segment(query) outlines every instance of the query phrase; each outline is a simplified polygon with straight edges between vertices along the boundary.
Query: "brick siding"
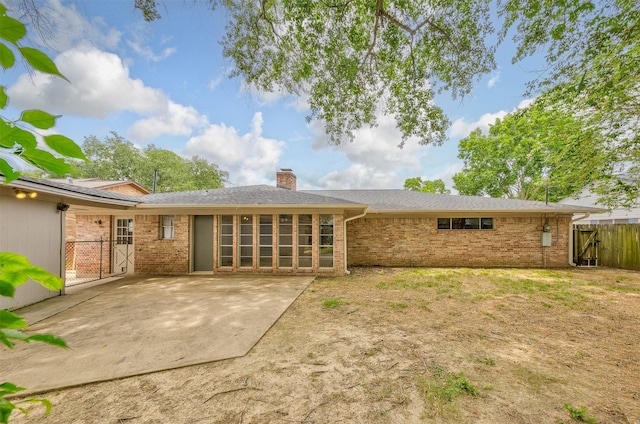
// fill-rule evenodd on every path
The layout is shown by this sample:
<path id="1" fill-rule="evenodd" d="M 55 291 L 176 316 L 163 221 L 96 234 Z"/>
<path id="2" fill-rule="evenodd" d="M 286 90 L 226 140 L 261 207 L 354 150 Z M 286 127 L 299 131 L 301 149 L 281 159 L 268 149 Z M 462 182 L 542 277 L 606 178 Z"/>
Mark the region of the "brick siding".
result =
<path id="1" fill-rule="evenodd" d="M 110 273 L 112 250 L 109 241 L 112 235 L 111 216 L 107 215 L 75 215 L 75 228 L 77 235 L 77 240 L 68 247 L 66 261 L 67 265 L 67 269 L 75 269 L 78 277 L 91 276 L 97 276 L 101 271 L 103 275 Z M 101 238 L 106 243 L 100 243 Z M 100 270 L 100 263 L 102 262 L 102 270 Z M 100 259 L 102 254 L 102 261 Z"/>
<path id="2" fill-rule="evenodd" d="M 190 238 L 189 234 L 190 220 L 189 215 L 174 215 L 174 239 L 161 239 L 160 228 L 160 215 L 137 215 L 134 221 L 134 273 L 139 274 L 185 274 L 189 272 L 189 244 Z"/>
<path id="3" fill-rule="evenodd" d="M 502 217 L 494 218 L 495 230 L 437 230 L 437 217 L 413 218 L 361 218 L 347 223 L 347 234 L 348 240 L 347 259 L 349 266 L 436 266 L 503 267 L 568 267 L 568 252 L 570 216 L 562 216 L 549 218 L 552 230 L 552 246 L 544 248 L 544 259 L 541 244 L 541 217 Z"/>

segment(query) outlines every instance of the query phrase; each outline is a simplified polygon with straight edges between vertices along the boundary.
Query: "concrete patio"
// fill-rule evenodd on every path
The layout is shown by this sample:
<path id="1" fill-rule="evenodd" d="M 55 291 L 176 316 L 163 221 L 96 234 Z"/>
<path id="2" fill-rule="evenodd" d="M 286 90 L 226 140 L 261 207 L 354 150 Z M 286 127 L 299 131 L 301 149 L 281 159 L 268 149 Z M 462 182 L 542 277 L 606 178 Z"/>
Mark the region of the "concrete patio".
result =
<path id="1" fill-rule="evenodd" d="M 82 289 L 18 310 L 30 325 L 29 333 L 50 333 L 63 338 L 71 348 L 67 350 L 40 343 L 22 344 L 4 352 L 3 381 L 10 381 L 28 389 L 29 393 L 49 391 L 54 389 L 113 379 L 242 356 L 250 350 L 312 281 L 315 277 L 251 276 L 224 276 L 130 277 Z"/>

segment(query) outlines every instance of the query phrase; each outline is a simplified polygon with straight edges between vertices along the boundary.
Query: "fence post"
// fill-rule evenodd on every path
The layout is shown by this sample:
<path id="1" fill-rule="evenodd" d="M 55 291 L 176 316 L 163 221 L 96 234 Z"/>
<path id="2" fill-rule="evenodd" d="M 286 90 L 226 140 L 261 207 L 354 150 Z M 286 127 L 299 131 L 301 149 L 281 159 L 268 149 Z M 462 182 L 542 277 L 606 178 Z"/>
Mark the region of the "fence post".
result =
<path id="1" fill-rule="evenodd" d="M 103 253 L 103 239 L 104 238 L 100 237 L 100 241 L 99 266 L 99 279 L 102 279 Z"/>

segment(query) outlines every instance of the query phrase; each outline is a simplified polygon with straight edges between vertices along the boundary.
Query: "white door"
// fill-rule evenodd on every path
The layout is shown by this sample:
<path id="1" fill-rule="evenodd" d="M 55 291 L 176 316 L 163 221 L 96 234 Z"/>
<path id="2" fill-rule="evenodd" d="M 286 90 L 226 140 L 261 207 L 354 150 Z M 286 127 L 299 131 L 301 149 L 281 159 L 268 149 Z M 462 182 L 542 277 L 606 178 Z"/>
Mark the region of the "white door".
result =
<path id="1" fill-rule="evenodd" d="M 134 222 L 133 218 L 116 218 L 114 229 L 114 238 L 115 242 L 114 247 L 113 273 L 123 273 L 132 274 L 134 271 L 134 238 L 133 236 Z"/>

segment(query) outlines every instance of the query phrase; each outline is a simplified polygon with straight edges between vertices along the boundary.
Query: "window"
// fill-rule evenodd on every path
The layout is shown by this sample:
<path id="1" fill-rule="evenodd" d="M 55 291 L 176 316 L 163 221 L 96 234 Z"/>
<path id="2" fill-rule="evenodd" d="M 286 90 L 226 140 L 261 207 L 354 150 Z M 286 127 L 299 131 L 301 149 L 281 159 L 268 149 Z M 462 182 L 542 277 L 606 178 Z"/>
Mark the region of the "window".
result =
<path id="1" fill-rule="evenodd" d="M 240 229 L 239 234 L 239 267 L 253 267 L 253 215 L 241 215 L 239 218 L 239 225 Z"/>
<path id="2" fill-rule="evenodd" d="M 219 248 L 219 267 L 229 267 L 233 266 L 233 215 L 221 215 L 219 218 L 219 240 L 218 244 Z"/>
<path id="3" fill-rule="evenodd" d="M 160 239 L 174 239 L 174 215 L 165 215 L 160 217 Z"/>
<path id="4" fill-rule="evenodd" d="M 319 264 L 320 268 L 333 268 L 334 232 L 334 224 L 333 215 L 319 215 L 319 235 L 320 239 L 319 248 Z"/>
<path id="5" fill-rule="evenodd" d="M 122 245 L 125 244 L 133 244 L 133 219 L 116 219 L 116 244 Z"/>
<path id="6" fill-rule="evenodd" d="M 298 268 L 312 268 L 312 236 L 313 228 L 312 215 L 298 215 L 298 231 L 297 235 L 298 239 Z"/>
<path id="7" fill-rule="evenodd" d="M 440 230 L 447 230 L 451 229 L 456 230 L 463 229 L 474 229 L 489 230 L 494 229 L 494 218 L 437 218 L 437 228 Z"/>
<path id="8" fill-rule="evenodd" d="M 273 264 L 273 215 L 260 215 L 259 220 L 259 242 L 258 253 L 259 261 L 258 266 L 264 268 L 272 268 Z"/>
<path id="9" fill-rule="evenodd" d="M 291 268 L 293 265 L 293 215 L 278 215 L 278 268 Z"/>

